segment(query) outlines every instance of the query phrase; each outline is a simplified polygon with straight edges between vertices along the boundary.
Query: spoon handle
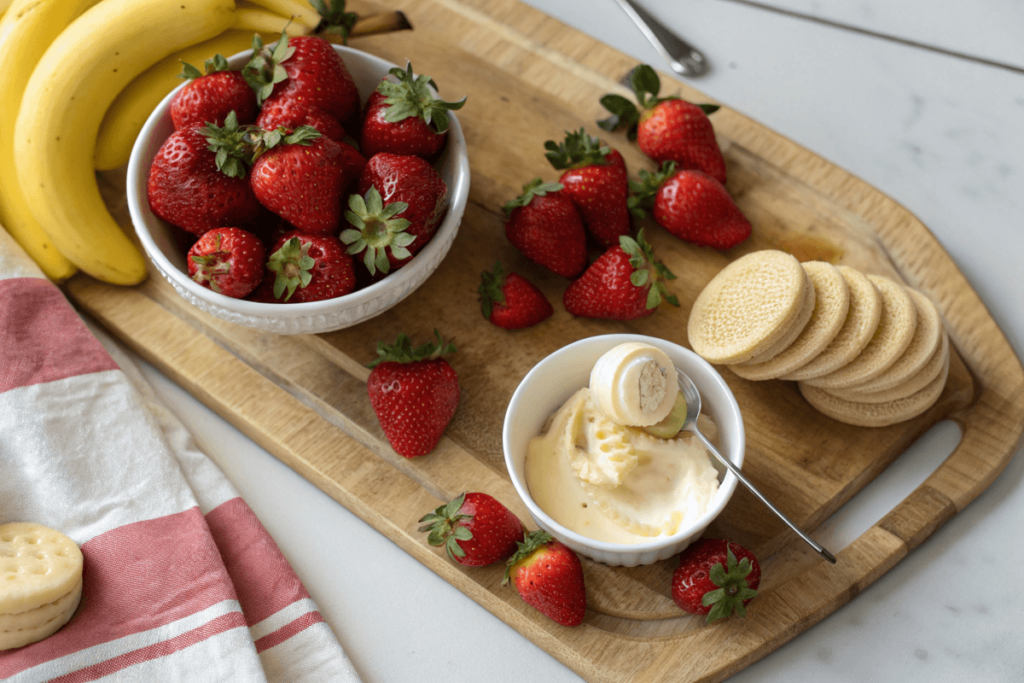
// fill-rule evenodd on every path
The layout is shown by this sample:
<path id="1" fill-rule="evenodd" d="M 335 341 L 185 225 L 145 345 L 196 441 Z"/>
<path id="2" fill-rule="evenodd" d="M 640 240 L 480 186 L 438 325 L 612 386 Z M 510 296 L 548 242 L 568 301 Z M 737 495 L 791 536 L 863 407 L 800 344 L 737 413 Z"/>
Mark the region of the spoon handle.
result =
<path id="1" fill-rule="evenodd" d="M 760 492 L 741 472 L 733 463 L 721 455 L 715 447 L 698 431 L 694 425 L 688 430 L 701 441 L 708 450 L 757 497 L 768 507 L 786 524 L 822 556 L 834 565 L 837 559 L 826 549 L 816 542 L 800 529 L 781 511 Z"/>
<path id="2" fill-rule="evenodd" d="M 632 0 L 616 0 L 621 7 L 642 32 L 648 40 L 668 62 L 673 71 L 685 77 L 697 77 L 707 72 L 709 68 L 708 61 L 700 51 L 671 31 Z"/>

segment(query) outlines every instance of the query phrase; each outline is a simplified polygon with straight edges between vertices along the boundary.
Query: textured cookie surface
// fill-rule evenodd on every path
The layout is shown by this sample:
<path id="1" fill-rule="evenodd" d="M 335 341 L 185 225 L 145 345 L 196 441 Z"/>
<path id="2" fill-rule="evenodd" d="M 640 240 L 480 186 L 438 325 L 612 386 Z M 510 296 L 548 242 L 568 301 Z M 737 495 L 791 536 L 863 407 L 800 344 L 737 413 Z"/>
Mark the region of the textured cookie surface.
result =
<path id="1" fill-rule="evenodd" d="M 22 647 L 50 636 L 58 630 L 71 619 L 80 602 L 83 582 L 79 581 L 68 594 L 51 603 L 35 609 L 13 615 L 3 615 L 9 628 L 0 629 L 0 650 Z"/>
<path id="2" fill-rule="evenodd" d="M 872 392 L 865 392 L 858 386 L 845 389 L 828 389 L 829 393 L 849 401 L 867 403 L 882 403 L 909 396 L 921 390 L 939 376 L 949 361 L 948 338 L 943 331 L 939 345 L 925 366 L 903 383 L 883 390 Z"/>
<path id="3" fill-rule="evenodd" d="M 70 592 L 81 579 L 83 558 L 79 547 L 64 534 L 39 524 L 18 522 L 0 525 L 0 613 L 13 614 L 35 609 L 52 602 Z"/>
<path id="4" fill-rule="evenodd" d="M 803 366 L 821 353 L 834 339 L 842 328 L 849 310 L 850 296 L 846 280 L 838 269 L 826 262 L 815 261 L 802 264 L 809 277 L 815 292 L 815 302 L 812 314 L 799 335 L 785 350 L 769 360 L 755 363 L 758 357 L 730 367 L 738 376 L 752 380 L 764 380 L 778 378 Z"/>
<path id="5" fill-rule="evenodd" d="M 911 289 L 907 289 L 917 312 L 917 326 L 913 337 L 907 349 L 890 368 L 871 380 L 849 387 L 859 392 L 873 393 L 895 388 L 904 384 L 924 367 L 939 348 L 941 339 L 945 333 L 938 311 L 933 303 L 921 293 Z"/>
<path id="6" fill-rule="evenodd" d="M 803 331 L 813 314 L 816 303 L 816 293 L 813 282 L 804 270 L 807 277 L 803 302 L 795 318 L 781 338 L 769 347 L 741 364 L 759 364 L 771 360 L 790 347 Z"/>
<path id="7" fill-rule="evenodd" d="M 890 279 L 869 274 L 868 279 L 876 286 L 883 300 L 882 312 L 878 328 L 869 343 L 856 358 L 846 365 L 825 376 L 808 380 L 809 384 L 823 388 L 845 388 L 865 382 L 878 376 L 894 364 L 910 345 L 916 330 L 917 318 L 916 308 L 906 289 Z"/>
<path id="8" fill-rule="evenodd" d="M 848 401 L 837 397 L 820 388 L 811 386 L 804 382 L 797 383 L 801 393 L 814 408 L 833 419 L 852 425 L 868 427 L 883 427 L 907 420 L 922 414 L 936 402 L 942 393 L 948 373 L 948 355 L 947 362 L 940 375 L 923 389 L 907 397 L 883 403 L 861 403 Z"/>
<path id="9" fill-rule="evenodd" d="M 837 270 L 842 274 L 848 285 L 850 299 L 847 317 L 839 333 L 824 351 L 800 368 L 780 377 L 789 380 L 806 380 L 826 375 L 849 363 L 867 346 L 878 327 L 882 309 L 881 296 L 875 286 L 865 275 L 854 269 L 847 266 L 837 266 Z"/>
<path id="10" fill-rule="evenodd" d="M 688 322 L 688 337 L 693 350 L 710 362 L 720 364 L 738 363 L 749 359 L 766 350 L 784 336 L 800 313 L 808 283 L 805 271 L 794 257 L 781 251 L 765 250 L 746 255 L 728 265 L 711 280 L 695 301 Z"/>

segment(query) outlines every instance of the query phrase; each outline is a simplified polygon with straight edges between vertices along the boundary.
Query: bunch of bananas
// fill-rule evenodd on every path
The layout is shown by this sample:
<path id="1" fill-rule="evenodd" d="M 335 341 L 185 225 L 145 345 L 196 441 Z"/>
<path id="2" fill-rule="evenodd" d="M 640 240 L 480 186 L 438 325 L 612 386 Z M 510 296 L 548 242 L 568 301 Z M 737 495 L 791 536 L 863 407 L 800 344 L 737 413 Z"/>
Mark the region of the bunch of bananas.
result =
<path id="1" fill-rule="evenodd" d="M 134 141 L 148 115 L 177 84 L 182 60 L 198 66 L 217 53 L 230 55 L 250 47 L 254 32 L 272 40 L 286 27 L 292 35 L 310 33 L 321 20 L 317 9 L 301 0 L 253 0 L 252 4 L 230 0 L 190 0 L 186 4 L 164 0 L 0 0 L 0 205 L 0 225 L 6 228 L 51 279 L 59 282 L 81 270 L 107 283 L 133 285 L 146 279 L 145 258 L 111 216 L 100 194 L 95 171 L 117 168 L 127 162 Z"/>

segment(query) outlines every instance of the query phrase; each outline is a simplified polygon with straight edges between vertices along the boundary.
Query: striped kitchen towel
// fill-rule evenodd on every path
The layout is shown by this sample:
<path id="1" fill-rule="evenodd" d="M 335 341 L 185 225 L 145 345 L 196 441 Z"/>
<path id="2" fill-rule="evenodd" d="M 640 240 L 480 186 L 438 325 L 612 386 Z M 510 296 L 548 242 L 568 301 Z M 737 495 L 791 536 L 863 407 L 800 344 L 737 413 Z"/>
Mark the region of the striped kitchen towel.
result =
<path id="1" fill-rule="evenodd" d="M 270 682 L 359 681 L 356 672 L 302 584 L 270 536 L 213 462 L 197 449 L 186 429 L 158 400 L 130 361 L 122 368 L 82 321 L 57 287 L 48 281 L 6 233 L 0 228 L 0 522 L 33 521 L 61 531 L 80 545 L 84 558 L 82 601 L 71 621 L 47 640 L 0 653 L 0 681 L 218 681 Z"/>

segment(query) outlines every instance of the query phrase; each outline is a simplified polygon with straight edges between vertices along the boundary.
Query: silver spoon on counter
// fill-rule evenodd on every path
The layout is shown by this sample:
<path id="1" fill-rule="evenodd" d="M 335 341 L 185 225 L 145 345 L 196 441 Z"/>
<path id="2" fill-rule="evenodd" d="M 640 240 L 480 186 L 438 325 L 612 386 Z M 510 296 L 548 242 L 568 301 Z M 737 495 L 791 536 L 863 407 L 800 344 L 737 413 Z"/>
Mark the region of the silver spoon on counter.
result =
<path id="1" fill-rule="evenodd" d="M 697 77 L 707 72 L 710 66 L 706 58 L 701 52 L 674 33 L 638 5 L 630 0 L 616 0 L 633 22 L 637 25 L 648 40 L 669 64 L 673 71 L 685 77 Z"/>
<path id="2" fill-rule="evenodd" d="M 681 429 L 689 432 L 699 439 L 708 450 L 757 497 L 774 513 L 816 551 L 831 563 L 836 564 L 836 558 L 826 549 L 801 530 L 782 512 L 759 491 L 741 472 L 735 465 L 719 453 L 715 446 L 698 430 L 697 421 L 701 408 L 701 400 L 700 395 L 693 381 L 680 369 L 676 367 L 680 389 L 686 405 L 686 415 Z"/>

